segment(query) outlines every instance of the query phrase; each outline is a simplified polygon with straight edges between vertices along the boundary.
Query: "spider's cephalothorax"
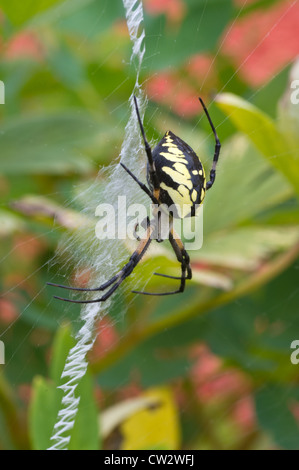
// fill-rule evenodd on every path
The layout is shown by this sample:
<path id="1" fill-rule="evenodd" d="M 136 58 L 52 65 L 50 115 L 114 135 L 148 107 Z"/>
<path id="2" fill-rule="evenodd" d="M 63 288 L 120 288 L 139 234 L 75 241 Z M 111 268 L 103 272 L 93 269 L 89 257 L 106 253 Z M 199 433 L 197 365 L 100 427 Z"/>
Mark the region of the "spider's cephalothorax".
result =
<path id="1" fill-rule="evenodd" d="M 182 218 L 195 216 L 197 209 L 203 201 L 207 190 L 211 188 L 215 180 L 217 164 L 221 145 L 214 126 L 207 110 L 201 98 L 199 98 L 209 122 L 215 138 L 215 149 L 212 167 L 209 180 L 207 182 L 203 166 L 198 157 L 191 147 L 169 130 L 153 150 L 153 152 L 146 138 L 138 107 L 137 100 L 134 95 L 135 108 L 145 147 L 148 162 L 147 171 L 147 177 L 149 188 L 136 177 L 124 164 L 120 163 L 124 169 L 150 198 L 156 206 L 167 206 L 170 218 L 175 217 Z M 54 296 L 58 299 L 75 303 L 89 303 L 102 302 L 108 299 L 125 279 L 129 276 L 145 254 L 153 238 L 158 234 L 156 217 L 151 220 L 147 218 L 141 225 L 145 227 L 146 233 L 145 239 L 139 240 L 139 244 L 127 263 L 116 275 L 99 287 L 88 289 L 83 289 L 48 283 L 50 285 L 71 290 L 89 292 L 100 292 L 107 291 L 99 298 L 88 300 L 74 300 Z M 186 251 L 182 242 L 174 232 L 172 222 L 169 229 L 169 241 L 181 266 L 181 276 L 177 277 L 156 273 L 155 274 L 163 277 L 180 280 L 179 288 L 170 292 L 155 293 L 132 291 L 136 293 L 164 296 L 183 292 L 185 288 L 185 281 L 192 278 L 192 274 L 189 255 Z"/>
<path id="2" fill-rule="evenodd" d="M 174 210 L 172 212 L 174 217 L 182 218 L 196 215 L 196 210 L 203 201 L 205 196 L 206 186 L 206 181 L 204 169 L 198 157 L 191 147 L 170 131 L 167 131 L 163 138 L 154 149 L 152 153 L 155 167 L 160 186 L 159 202 Z M 150 174 L 148 170 L 148 184 L 153 191 L 153 183 L 150 178 Z"/>

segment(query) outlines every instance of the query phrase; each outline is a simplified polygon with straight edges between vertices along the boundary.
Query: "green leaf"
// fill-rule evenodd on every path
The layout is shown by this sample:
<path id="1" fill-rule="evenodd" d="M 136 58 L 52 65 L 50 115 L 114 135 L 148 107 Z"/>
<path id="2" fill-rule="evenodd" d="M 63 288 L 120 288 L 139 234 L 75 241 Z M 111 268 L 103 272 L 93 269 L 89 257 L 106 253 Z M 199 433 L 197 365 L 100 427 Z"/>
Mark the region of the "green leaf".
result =
<path id="1" fill-rule="evenodd" d="M 56 5 L 57 4 L 62 3 L 66 0 L 39 0 L 38 2 L 35 0 L 24 0 L 21 2 L 17 0 L 2 0 L 1 4 L 1 8 L 15 26 L 20 26 L 25 23 L 30 19 L 36 15 Z"/>
<path id="2" fill-rule="evenodd" d="M 33 382 L 33 394 L 30 408 L 29 421 L 30 434 L 32 445 L 35 450 L 46 450 L 50 445 L 50 440 L 57 416 L 59 403 L 59 398 L 62 399 L 62 393 L 57 390 L 54 384 L 50 383 L 42 377 L 36 377 Z"/>
<path id="3" fill-rule="evenodd" d="M 290 66 L 289 65 L 277 74 L 267 83 L 261 88 L 258 91 L 252 98 L 252 103 L 266 113 L 272 118 L 275 119 L 277 115 L 277 104 L 284 92 L 288 86 Z"/>
<path id="4" fill-rule="evenodd" d="M 70 329 L 68 325 L 65 325 L 58 330 L 54 339 L 53 346 L 53 350 L 49 373 L 50 377 L 55 384 L 59 384 L 61 377 L 68 354 L 71 349 L 74 345 L 74 340 L 70 333 Z"/>
<path id="5" fill-rule="evenodd" d="M 210 234 L 229 229 L 252 220 L 259 214 L 284 202 L 294 195 L 294 191 L 291 185 L 279 172 L 275 171 L 267 160 L 263 159 L 248 138 L 238 134 L 226 142 L 222 149 L 217 170 L 216 182 L 213 187 L 213 191 L 209 191 L 204 202 L 204 247 Z M 205 165 L 207 174 L 211 163 Z"/>
<path id="6" fill-rule="evenodd" d="M 299 387 L 291 386 L 282 386 L 275 384 L 268 384 L 259 390 L 255 396 L 257 416 L 260 424 L 263 429 L 272 436 L 276 444 L 283 449 L 292 450 L 299 450 L 299 425 L 295 418 L 294 414 L 291 412 L 291 408 L 299 398 Z"/>
<path id="7" fill-rule="evenodd" d="M 64 326 L 58 331 L 54 342 L 52 359 L 50 369 L 50 374 L 51 380 L 41 377 L 36 377 L 33 383 L 33 395 L 29 412 L 29 425 L 32 444 L 34 449 L 41 450 L 48 449 L 52 444 L 50 439 L 57 419 L 58 413 L 62 406 L 61 401 L 63 396 L 62 391 L 58 388 L 62 383 L 61 376 L 68 353 L 75 343 L 68 326 Z M 79 384 L 76 390 L 76 394 L 80 399 L 79 407 L 76 417 L 74 426 L 70 433 L 71 438 L 68 448 L 76 450 L 94 450 L 99 448 L 98 412 L 93 395 L 92 379 L 88 372 L 87 372 Z"/>
<path id="8" fill-rule="evenodd" d="M 184 375 L 188 372 L 190 364 L 190 360 L 184 355 L 175 354 L 173 358 L 168 354 L 163 353 L 163 347 L 160 349 L 155 349 L 157 345 L 157 337 L 145 341 L 128 354 L 123 354 L 119 361 L 114 364 L 98 376 L 98 382 L 100 386 L 109 389 L 119 388 L 122 384 L 127 382 L 127 377 L 136 375 L 139 377 L 140 383 L 145 388 L 162 384 L 165 384 L 170 381 Z"/>
<path id="9" fill-rule="evenodd" d="M 123 3 L 122 1 L 118 1 L 108 2 L 104 5 L 99 5 L 98 0 L 72 0 L 65 3 L 57 9 L 60 12 L 51 18 L 47 13 L 41 20 L 51 20 L 53 18 L 56 27 L 60 30 L 82 35 L 87 39 L 87 31 L 89 39 L 101 34 L 107 30 L 116 20 L 124 18 L 125 14 Z"/>
<path id="10" fill-rule="evenodd" d="M 286 250 L 293 246 L 299 239 L 299 228 L 295 225 L 291 226 L 249 226 L 233 229 L 226 233 L 215 234 L 208 239 L 200 251 L 193 256 L 193 261 L 197 260 L 217 265 L 243 270 L 253 271 L 254 269 L 258 269 L 261 263 L 275 253 Z"/>
<path id="11" fill-rule="evenodd" d="M 237 18 L 242 17 L 247 15 L 257 10 L 265 10 L 266 8 L 270 8 L 277 3 L 281 1 L 279 0 L 261 0 L 253 2 L 252 2 L 248 4 L 247 5 L 245 1 L 242 6 L 243 8 L 238 7 L 236 8 Z"/>
<path id="12" fill-rule="evenodd" d="M 151 68 L 160 69 L 181 64 L 189 57 L 193 54 L 211 50 L 216 44 L 223 31 L 233 14 L 233 8 L 231 0 L 195 0 L 188 0 L 186 7 L 186 13 L 182 21 L 178 24 L 174 25 L 168 24 L 165 16 L 161 15 L 153 17 L 145 15 L 146 43 L 146 52 L 148 57 L 153 58 L 149 63 Z"/>
<path id="13" fill-rule="evenodd" d="M 71 437 L 69 447 L 68 445 L 69 450 L 98 450 L 100 447 L 100 440 L 98 418 L 98 410 L 95 402 L 93 386 L 93 381 L 90 374 L 87 372 L 77 388 L 77 396 L 80 396 L 80 402 L 74 427 L 71 432 Z"/>
<path id="14" fill-rule="evenodd" d="M 92 166 L 82 153 L 82 146 L 90 144 L 90 139 L 96 135 L 98 124 L 86 114 L 74 111 L 73 113 L 37 116 L 28 116 L 15 119 L 3 125 L 1 131 L 0 173 L 5 174 L 63 174 L 67 172 L 73 173 L 90 171 Z"/>
<path id="15" fill-rule="evenodd" d="M 294 150 L 285 136 L 278 128 L 276 124 L 270 117 L 248 102 L 238 96 L 228 93 L 217 95 L 216 101 L 221 110 L 226 113 L 229 118 L 235 125 L 238 130 L 246 134 L 263 156 L 290 181 L 298 194 L 299 192 L 299 163 L 298 154 Z"/>
<path id="16" fill-rule="evenodd" d="M 290 357 L 291 351 L 290 346 L 293 340 L 299 337 L 298 300 L 298 276 L 297 262 L 292 266 L 257 292 L 256 295 L 244 297 L 233 303 L 218 308 L 202 318 L 202 326 L 204 333 L 204 338 L 214 353 L 238 365 L 243 371 L 247 371 L 258 384 L 270 381 L 278 383 L 289 382 L 296 379 L 298 372 L 297 366 L 291 363 Z M 188 328 L 193 328 L 191 322 Z M 182 334 L 185 329 L 181 328 Z"/>
<path id="17" fill-rule="evenodd" d="M 299 114 L 298 104 L 297 79 L 299 71 L 299 60 L 297 59 L 292 66 L 289 72 L 288 76 L 288 80 L 285 84 L 285 88 L 282 97 L 278 103 L 278 124 L 280 129 L 284 134 L 288 140 L 290 145 L 295 153 L 298 154 L 299 139 L 298 136 Z"/>
<path id="18" fill-rule="evenodd" d="M 80 86 L 84 82 L 85 78 L 85 71 L 82 62 L 78 60 L 78 57 L 72 53 L 70 48 L 65 44 L 61 41 L 60 47 L 51 52 L 48 58 L 49 64 L 52 68 L 54 74 L 66 87 L 75 89 Z"/>

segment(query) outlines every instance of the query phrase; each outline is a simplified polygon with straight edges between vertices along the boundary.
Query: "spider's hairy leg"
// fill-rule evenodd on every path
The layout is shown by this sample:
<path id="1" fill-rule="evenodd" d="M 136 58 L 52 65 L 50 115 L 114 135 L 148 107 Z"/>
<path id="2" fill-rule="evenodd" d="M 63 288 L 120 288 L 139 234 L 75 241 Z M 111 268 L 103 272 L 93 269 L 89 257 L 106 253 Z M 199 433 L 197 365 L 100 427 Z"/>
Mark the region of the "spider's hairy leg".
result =
<path id="1" fill-rule="evenodd" d="M 136 223 L 133 233 L 133 235 L 137 241 L 141 241 L 141 239 L 138 234 L 137 231 L 139 230 L 139 226 L 140 226 L 145 229 L 150 225 L 150 221 L 149 217 L 146 217 L 139 225 L 139 222 Z"/>
<path id="2" fill-rule="evenodd" d="M 199 100 L 207 117 L 215 138 L 215 148 L 213 161 L 212 168 L 210 172 L 210 179 L 207 183 L 206 190 L 210 189 L 214 183 L 216 175 L 216 168 L 220 154 L 221 144 L 219 139 L 214 125 L 207 109 L 202 99 L 199 96 Z"/>
<path id="3" fill-rule="evenodd" d="M 116 290 L 125 279 L 129 276 L 140 261 L 144 255 L 148 248 L 152 240 L 151 236 L 155 227 L 149 225 L 147 229 L 147 237 L 139 243 L 139 245 L 136 250 L 131 256 L 127 264 L 112 278 L 104 284 L 98 288 L 94 289 L 82 289 L 85 291 L 98 291 L 103 290 L 108 287 L 112 286 L 102 297 L 97 299 L 91 300 L 75 300 L 54 296 L 56 299 L 72 303 L 85 304 L 89 304 L 94 303 L 103 302 L 109 298 Z M 71 290 L 77 290 L 76 288 Z"/>
<path id="4" fill-rule="evenodd" d="M 74 291 L 91 292 L 101 291 L 106 289 L 118 279 L 119 273 L 112 278 L 108 281 L 100 286 L 96 288 L 79 288 L 63 285 L 47 282 L 47 285 L 51 286 L 65 289 Z"/>
<path id="5" fill-rule="evenodd" d="M 147 295 L 158 296 L 162 296 L 171 295 L 179 293 L 183 293 L 185 289 L 185 281 L 192 278 L 192 273 L 190 265 L 190 259 L 188 254 L 184 247 L 182 242 L 172 228 L 169 233 L 169 240 L 175 253 L 178 260 L 181 264 L 181 277 L 177 277 L 156 273 L 155 274 L 163 277 L 180 280 L 181 281 L 179 289 L 173 291 L 161 293 L 154 293 L 139 291 L 133 291 L 133 293 Z M 185 275 L 187 271 L 187 276 Z"/>
<path id="6" fill-rule="evenodd" d="M 138 180 L 138 178 L 124 165 L 121 161 L 120 164 L 125 171 L 130 175 L 139 186 L 152 200 L 154 204 L 159 204 L 158 200 L 156 199 L 152 193 L 147 187 L 145 184 Z"/>
<path id="7" fill-rule="evenodd" d="M 141 239 L 138 234 L 139 228 L 140 226 L 145 229 L 146 228 L 145 221 L 148 227 L 149 223 L 149 217 L 146 217 L 141 223 L 137 222 L 134 228 L 133 234 L 134 238 L 138 241 L 142 240 Z M 153 235 L 153 240 L 154 238 L 157 243 L 161 243 L 165 240 L 161 238 L 160 237 L 160 226 L 157 231 L 157 237 Z M 159 211 L 157 215 L 158 221 L 158 225 L 160 222 L 160 215 Z"/>
<path id="8" fill-rule="evenodd" d="M 192 278 L 192 272 L 190 264 L 190 258 L 182 242 L 176 233 L 172 227 L 172 229 L 169 234 L 169 240 L 174 251 L 176 255 L 177 259 L 181 264 L 182 261 L 185 263 L 187 272 L 186 280 L 191 280 Z M 171 279 L 179 280 L 182 278 L 177 276 L 172 276 L 160 273 L 159 273 L 154 272 L 155 275 Z"/>
<path id="9" fill-rule="evenodd" d="M 146 138 L 145 132 L 140 115 L 136 96 L 134 96 L 134 100 L 136 112 L 139 124 L 145 147 L 145 150 L 147 155 L 149 167 L 149 171 L 150 179 L 153 185 L 154 189 L 154 198 L 159 199 L 160 182 L 159 181 L 156 171 L 155 165 L 153 159 L 151 148 Z"/>

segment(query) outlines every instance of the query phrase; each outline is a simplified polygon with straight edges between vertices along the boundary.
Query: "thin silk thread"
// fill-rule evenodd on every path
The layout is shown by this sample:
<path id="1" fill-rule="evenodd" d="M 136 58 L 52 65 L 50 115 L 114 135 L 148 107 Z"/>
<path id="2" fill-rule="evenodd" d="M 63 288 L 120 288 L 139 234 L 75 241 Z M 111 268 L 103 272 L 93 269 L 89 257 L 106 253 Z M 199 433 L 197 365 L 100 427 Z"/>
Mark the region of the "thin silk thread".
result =
<path id="1" fill-rule="evenodd" d="M 76 396 L 76 390 L 88 367 L 88 363 L 86 358 L 88 353 L 92 348 L 96 338 L 95 331 L 96 323 L 101 315 L 101 304 L 87 304 L 82 307 L 81 314 L 83 325 L 76 335 L 76 344 L 69 352 L 62 375 L 62 379 L 66 382 L 59 387 L 63 392 L 63 396 L 61 406 L 53 432 L 51 439 L 53 444 L 48 450 L 63 450 L 67 448 L 71 438 L 70 434 L 74 425 L 80 401 L 80 397 Z M 130 98 L 130 104 L 131 110 L 130 117 L 125 130 L 125 136 L 121 151 L 121 161 L 134 160 L 134 156 L 130 149 L 134 143 L 133 139 L 141 137 L 136 135 L 136 118 L 133 97 L 134 93 L 138 98 L 140 107 L 142 113 L 145 105 L 145 101 L 140 88 L 139 80 L 139 76 L 145 51 L 145 47 L 144 43 L 145 33 L 142 26 L 143 20 L 143 9 L 141 0 L 123 0 L 128 28 L 131 40 L 133 44 L 131 59 L 131 63 L 135 64 L 136 70 L 136 80 L 134 89 Z M 114 169 L 110 177 L 106 190 L 106 194 L 111 194 L 109 188 L 114 191 L 116 182 L 121 185 L 123 181 L 123 173 L 120 173 L 119 164 Z M 132 166 L 135 168 L 136 163 L 132 162 Z M 105 251 L 109 250 L 109 246 L 107 246 Z"/>

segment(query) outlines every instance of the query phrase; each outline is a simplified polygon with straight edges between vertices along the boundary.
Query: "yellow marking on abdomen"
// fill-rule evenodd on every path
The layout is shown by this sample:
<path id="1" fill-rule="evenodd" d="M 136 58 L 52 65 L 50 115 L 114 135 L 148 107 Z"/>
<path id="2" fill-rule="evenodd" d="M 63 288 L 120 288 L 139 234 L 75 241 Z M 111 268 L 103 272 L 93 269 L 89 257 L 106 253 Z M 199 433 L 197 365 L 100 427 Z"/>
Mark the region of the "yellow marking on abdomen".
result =
<path id="1" fill-rule="evenodd" d="M 179 207 L 178 214 L 179 214 L 181 218 L 183 218 L 190 214 L 193 204 L 190 198 L 190 194 L 186 187 L 182 185 L 176 190 L 172 188 L 167 186 L 165 183 L 161 183 L 161 188 L 165 190 L 169 195 L 175 205 Z"/>
<path id="2" fill-rule="evenodd" d="M 168 143 L 168 142 L 164 144 L 163 143 L 163 147 L 167 147 L 169 152 L 170 153 L 175 155 L 179 155 L 184 156 L 184 153 L 174 144 Z"/>
<path id="3" fill-rule="evenodd" d="M 185 176 L 171 168 L 166 166 L 164 166 L 163 168 L 162 166 L 162 171 L 170 176 L 173 181 L 178 184 L 183 185 L 189 189 L 190 190 L 191 190 L 193 186 L 190 176 L 190 175 L 188 172 L 189 178 L 188 180 Z"/>
<path id="4" fill-rule="evenodd" d="M 186 165 L 187 165 L 187 161 L 186 163 L 178 162 L 179 163 L 174 163 L 173 168 L 174 166 L 175 170 L 182 174 L 186 179 L 190 179 L 190 174 L 188 169 Z"/>
<path id="5" fill-rule="evenodd" d="M 169 146 L 169 152 L 176 155 L 184 155 L 182 151 L 183 150 L 181 150 L 176 146 Z"/>
<path id="6" fill-rule="evenodd" d="M 167 142 L 162 144 L 163 147 L 174 147 L 178 148 L 177 147 L 171 140 L 170 142 L 167 138 Z"/>
<path id="7" fill-rule="evenodd" d="M 168 160 L 174 162 L 182 162 L 182 158 L 183 159 L 185 158 L 183 154 L 181 155 L 176 155 L 164 152 L 160 152 L 160 155 L 164 157 Z"/>

